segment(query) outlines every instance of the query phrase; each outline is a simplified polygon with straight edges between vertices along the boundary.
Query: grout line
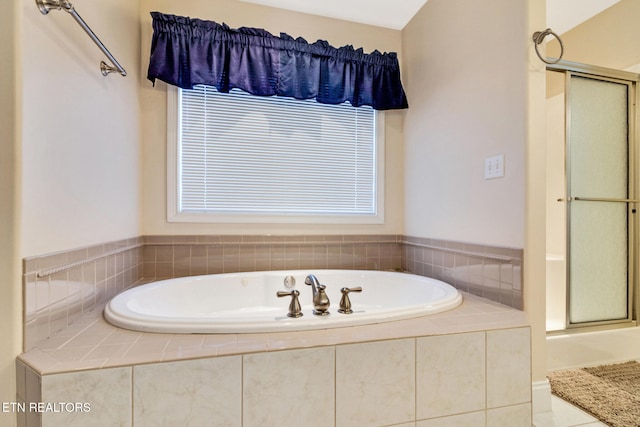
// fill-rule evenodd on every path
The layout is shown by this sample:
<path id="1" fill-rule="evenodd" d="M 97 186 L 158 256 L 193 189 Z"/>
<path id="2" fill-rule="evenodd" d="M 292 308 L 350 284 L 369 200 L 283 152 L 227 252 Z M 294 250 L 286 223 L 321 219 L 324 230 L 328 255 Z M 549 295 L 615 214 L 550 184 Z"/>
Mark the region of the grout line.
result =
<path id="1" fill-rule="evenodd" d="M 333 345 L 334 363 L 334 373 L 333 371 L 334 377 L 333 383 L 334 389 L 334 426 L 337 426 L 338 414 L 337 415 L 338 409 L 338 376 L 337 372 L 338 366 L 337 355 L 338 349 L 338 345 Z"/>
<path id="2" fill-rule="evenodd" d="M 203 241 L 187 242 L 145 242 L 141 246 L 304 246 L 323 245 L 327 246 L 340 245 L 359 245 L 382 244 L 399 244 L 406 243 L 400 240 L 380 239 L 379 240 L 361 241 L 362 240 L 346 241 L 324 241 L 320 240 L 308 241 L 264 241 L 260 242 L 240 241 L 229 241 L 207 242 Z"/>
<path id="3" fill-rule="evenodd" d="M 244 399 L 245 394 L 244 391 L 245 388 L 244 379 L 245 370 L 244 365 L 246 354 L 242 354 L 240 358 L 241 365 L 240 378 L 241 387 L 240 388 L 240 394 L 241 394 L 240 398 L 241 402 L 240 413 L 240 426 L 244 425 L 244 408 L 245 404 Z"/>
<path id="4" fill-rule="evenodd" d="M 488 362 L 488 334 L 486 330 L 484 332 L 484 350 L 485 354 L 484 361 L 484 374 L 485 396 L 484 408 L 485 422 L 485 427 L 492 427 L 488 425 L 488 393 L 489 395 L 488 388 L 488 372 L 487 368 Z"/>
<path id="5" fill-rule="evenodd" d="M 131 402 L 130 400 L 131 406 L 131 426 L 134 426 L 135 411 L 135 407 L 134 400 L 135 399 L 134 386 L 135 381 L 134 378 L 135 372 L 134 365 L 130 366 L 131 373 L 130 378 L 130 396 Z"/>
<path id="6" fill-rule="evenodd" d="M 414 411 L 413 418 L 414 426 L 418 419 L 418 412 L 417 414 L 418 406 L 418 394 L 417 396 L 418 382 L 418 337 L 413 337 L 414 343 Z"/>
<path id="7" fill-rule="evenodd" d="M 73 340 L 80 336 L 91 327 L 95 325 L 98 321 L 98 319 L 95 319 L 88 324 L 83 328 L 64 342 L 55 348 L 56 351 L 60 350 L 66 346 Z M 104 339 L 100 341 L 104 341 Z"/>

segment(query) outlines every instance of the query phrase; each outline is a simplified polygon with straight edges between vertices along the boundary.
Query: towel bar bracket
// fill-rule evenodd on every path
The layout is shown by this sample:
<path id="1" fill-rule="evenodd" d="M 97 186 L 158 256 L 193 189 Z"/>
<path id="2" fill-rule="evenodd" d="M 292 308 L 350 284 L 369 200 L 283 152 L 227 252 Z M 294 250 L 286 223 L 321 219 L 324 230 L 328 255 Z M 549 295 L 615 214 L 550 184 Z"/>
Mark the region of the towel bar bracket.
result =
<path id="1" fill-rule="evenodd" d="M 62 2 L 58 0 L 36 0 L 36 3 L 39 9 L 42 14 L 48 14 L 50 10 L 55 9 L 53 10 L 58 10 L 62 8 Z"/>

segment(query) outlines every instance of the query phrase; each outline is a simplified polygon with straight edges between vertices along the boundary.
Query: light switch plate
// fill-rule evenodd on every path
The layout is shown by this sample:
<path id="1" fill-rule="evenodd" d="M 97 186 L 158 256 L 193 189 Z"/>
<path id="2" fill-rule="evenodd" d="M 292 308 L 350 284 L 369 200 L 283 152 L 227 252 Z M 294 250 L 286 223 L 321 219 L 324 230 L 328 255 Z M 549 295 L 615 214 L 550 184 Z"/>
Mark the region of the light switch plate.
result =
<path id="1" fill-rule="evenodd" d="M 485 158 L 485 179 L 491 179 L 504 177 L 504 153 L 499 155 L 493 156 Z"/>

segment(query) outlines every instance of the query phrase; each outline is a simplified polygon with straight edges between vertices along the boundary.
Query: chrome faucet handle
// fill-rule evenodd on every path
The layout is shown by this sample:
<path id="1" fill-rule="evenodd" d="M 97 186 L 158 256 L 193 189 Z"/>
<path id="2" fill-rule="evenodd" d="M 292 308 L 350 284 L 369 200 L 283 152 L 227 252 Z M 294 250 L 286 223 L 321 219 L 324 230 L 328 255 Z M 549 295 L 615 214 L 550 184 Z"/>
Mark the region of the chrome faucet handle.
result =
<path id="1" fill-rule="evenodd" d="M 289 292 L 285 291 L 278 291 L 277 294 L 278 297 L 282 297 L 291 296 L 291 301 L 289 307 L 289 311 L 287 315 L 288 317 L 297 318 L 303 316 L 303 315 L 299 301 L 299 296 L 300 292 L 295 289 Z"/>
<path id="2" fill-rule="evenodd" d="M 351 292 L 362 292 L 362 287 L 355 287 L 351 288 L 343 287 L 341 290 L 342 295 L 341 299 L 339 303 L 339 307 L 338 312 L 344 314 L 352 314 L 353 312 L 349 296 L 347 295 Z"/>

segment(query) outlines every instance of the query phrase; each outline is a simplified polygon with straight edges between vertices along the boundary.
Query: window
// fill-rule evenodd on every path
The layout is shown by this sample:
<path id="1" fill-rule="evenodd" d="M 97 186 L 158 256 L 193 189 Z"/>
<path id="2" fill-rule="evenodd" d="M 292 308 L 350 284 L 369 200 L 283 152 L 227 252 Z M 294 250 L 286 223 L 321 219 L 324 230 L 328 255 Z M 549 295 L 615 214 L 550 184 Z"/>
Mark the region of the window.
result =
<path id="1" fill-rule="evenodd" d="M 297 100 L 288 98 L 255 96 L 239 90 L 224 94 L 209 86 L 197 86 L 192 90 L 171 88 L 169 99 L 169 131 L 168 212 L 169 222 L 266 222 L 343 223 L 379 223 L 383 221 L 382 210 L 383 142 L 375 128 L 381 129 L 383 116 L 369 107 L 354 108 L 348 103 L 337 105 L 322 104 L 312 100 Z"/>

